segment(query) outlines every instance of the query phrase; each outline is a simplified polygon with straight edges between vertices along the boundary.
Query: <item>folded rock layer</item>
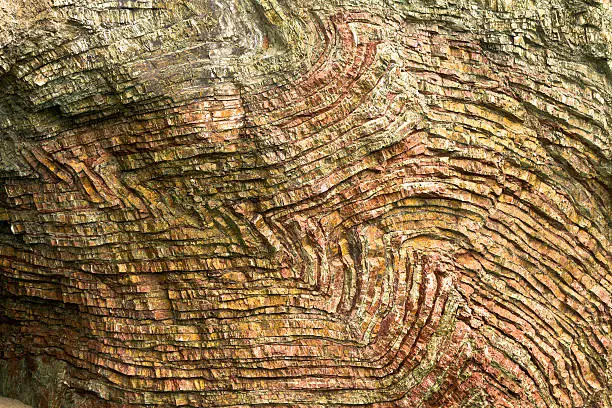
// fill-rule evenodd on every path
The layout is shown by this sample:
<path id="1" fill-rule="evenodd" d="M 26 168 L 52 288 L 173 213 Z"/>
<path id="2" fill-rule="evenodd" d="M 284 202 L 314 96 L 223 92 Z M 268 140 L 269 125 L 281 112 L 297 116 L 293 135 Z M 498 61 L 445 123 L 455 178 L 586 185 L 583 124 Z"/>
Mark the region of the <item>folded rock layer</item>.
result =
<path id="1" fill-rule="evenodd" d="M 612 265 L 611 234 L 612 13 L 609 2 L 522 1 L 242 0 L 33 0 L 0 4 L 0 121 L 0 392 L 37 406 L 89 407 L 344 406 L 393 407 L 612 407 Z"/>

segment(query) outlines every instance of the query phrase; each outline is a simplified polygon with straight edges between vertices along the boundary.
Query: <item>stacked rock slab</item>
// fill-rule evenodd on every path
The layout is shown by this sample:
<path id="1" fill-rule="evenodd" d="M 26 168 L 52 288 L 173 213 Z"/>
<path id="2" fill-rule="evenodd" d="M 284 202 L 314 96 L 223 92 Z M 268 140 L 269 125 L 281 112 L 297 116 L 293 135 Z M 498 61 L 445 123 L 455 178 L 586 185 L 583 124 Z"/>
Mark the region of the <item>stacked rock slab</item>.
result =
<path id="1" fill-rule="evenodd" d="M 364 0 L 0 0 L 0 131 L 0 392 L 39 407 L 361 406 L 374 407 L 612 407 L 612 266 L 611 235 L 612 12 L 609 1 L 517 0 L 400 1 Z"/>

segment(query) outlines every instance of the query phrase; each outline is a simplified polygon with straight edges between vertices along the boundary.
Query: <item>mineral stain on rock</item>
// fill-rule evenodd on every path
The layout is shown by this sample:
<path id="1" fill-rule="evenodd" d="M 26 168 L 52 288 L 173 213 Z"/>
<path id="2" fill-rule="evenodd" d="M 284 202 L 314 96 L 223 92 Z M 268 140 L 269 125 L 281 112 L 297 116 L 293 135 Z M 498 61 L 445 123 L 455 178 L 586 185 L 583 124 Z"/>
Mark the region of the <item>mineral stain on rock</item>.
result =
<path id="1" fill-rule="evenodd" d="M 612 408 L 612 273 L 611 229 L 612 13 L 609 2 L 522 1 L 240 0 L 69 0 L 0 2 L 0 180 L 0 393 L 35 407 L 146 407 L 287 406 Z"/>

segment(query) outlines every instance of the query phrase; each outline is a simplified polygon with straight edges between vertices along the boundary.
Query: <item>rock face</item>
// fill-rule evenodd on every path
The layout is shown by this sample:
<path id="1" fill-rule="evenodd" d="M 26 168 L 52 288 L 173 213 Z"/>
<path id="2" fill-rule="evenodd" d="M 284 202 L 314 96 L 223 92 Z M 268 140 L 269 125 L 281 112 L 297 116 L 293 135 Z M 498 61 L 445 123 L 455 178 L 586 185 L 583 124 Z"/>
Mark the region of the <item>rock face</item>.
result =
<path id="1" fill-rule="evenodd" d="M 611 229 L 612 15 L 609 1 L 519 0 L 419 0 L 415 2 L 368 0 L 0 0 L 0 213 L 0 391 L 36 406 L 59 407 L 357 406 L 380 407 L 612 407 L 612 273 Z"/>

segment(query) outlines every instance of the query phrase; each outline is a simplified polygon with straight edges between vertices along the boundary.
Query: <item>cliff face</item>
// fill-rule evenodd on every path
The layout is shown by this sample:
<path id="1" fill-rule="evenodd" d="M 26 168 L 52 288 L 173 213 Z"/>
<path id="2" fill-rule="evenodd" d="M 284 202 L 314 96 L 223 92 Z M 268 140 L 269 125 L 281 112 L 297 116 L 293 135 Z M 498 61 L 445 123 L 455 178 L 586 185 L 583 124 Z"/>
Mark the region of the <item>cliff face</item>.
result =
<path id="1" fill-rule="evenodd" d="M 609 1 L 515 0 L 404 1 L 352 0 L 49 0 L 0 2 L 0 158 L 0 391 L 35 405 L 52 407 L 285 406 L 454 407 L 612 407 L 612 275 L 610 181 L 612 14 Z"/>

